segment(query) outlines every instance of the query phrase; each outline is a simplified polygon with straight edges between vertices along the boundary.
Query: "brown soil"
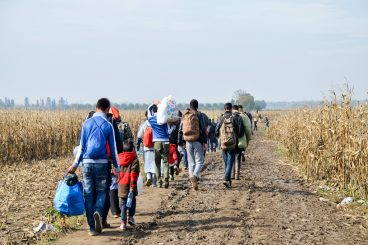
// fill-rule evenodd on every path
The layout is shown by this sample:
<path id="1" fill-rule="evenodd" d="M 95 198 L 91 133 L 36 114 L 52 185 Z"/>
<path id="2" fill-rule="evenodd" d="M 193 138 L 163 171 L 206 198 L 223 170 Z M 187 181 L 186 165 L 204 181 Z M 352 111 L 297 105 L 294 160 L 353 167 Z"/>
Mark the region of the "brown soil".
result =
<path id="1" fill-rule="evenodd" d="M 276 143 L 266 140 L 260 135 L 256 135 L 248 150 L 246 162 L 242 167 L 241 181 L 233 181 L 233 188 L 228 190 L 222 185 L 223 171 L 223 164 L 220 153 L 208 154 L 206 162 L 206 166 L 202 174 L 203 179 L 200 183 L 198 192 L 191 190 L 187 174 L 183 172 L 171 185 L 169 189 L 145 188 L 143 195 L 138 197 L 138 203 L 136 221 L 138 226 L 123 232 L 119 229 L 120 219 L 108 218 L 114 229 L 105 229 L 102 235 L 95 237 L 88 236 L 86 224 L 78 231 L 64 235 L 56 244 L 226 244 L 368 244 L 368 223 L 364 217 L 356 215 L 345 209 L 336 209 L 336 204 L 332 202 L 321 202 L 315 192 L 315 188 L 307 183 L 300 177 L 292 166 L 287 164 L 278 156 Z M 33 236 L 32 229 L 41 221 L 44 210 L 51 206 L 57 183 L 70 163 L 72 159 L 61 158 L 26 165 L 10 167 L 0 166 L 0 244 L 12 242 L 19 243 L 24 238 Z"/>
<path id="2" fill-rule="evenodd" d="M 264 139 L 261 135 L 256 135 L 248 150 L 246 162 L 243 167 L 240 181 L 233 181 L 233 188 L 227 191 L 222 184 L 223 172 L 223 163 L 218 153 L 208 155 L 205 168 L 202 175 L 203 179 L 200 183 L 198 192 L 191 190 L 186 174 L 181 174 L 180 178 L 173 183 L 169 190 L 154 188 L 145 188 L 144 193 L 138 200 L 137 227 L 124 232 L 119 230 L 119 219 L 109 218 L 114 229 L 106 229 L 101 236 L 93 237 L 88 237 L 85 226 L 80 231 L 69 234 L 57 241 L 57 244 L 101 244 L 105 243 L 114 244 L 363 244 L 368 242 L 367 223 L 365 218 L 351 215 L 348 210 L 336 210 L 336 204 L 331 202 L 321 202 L 319 198 L 290 165 L 285 164 L 276 153 L 277 149 L 275 143 Z"/>

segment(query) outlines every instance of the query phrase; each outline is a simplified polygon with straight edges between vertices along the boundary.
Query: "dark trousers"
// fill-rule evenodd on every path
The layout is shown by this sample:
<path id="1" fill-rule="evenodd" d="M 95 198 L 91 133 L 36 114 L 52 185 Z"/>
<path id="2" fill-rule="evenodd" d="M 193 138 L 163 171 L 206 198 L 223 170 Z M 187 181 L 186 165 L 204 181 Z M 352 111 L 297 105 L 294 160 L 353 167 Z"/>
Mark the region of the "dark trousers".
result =
<path id="1" fill-rule="evenodd" d="M 232 173 L 232 178 L 239 179 L 240 175 L 241 164 L 241 160 L 242 152 L 245 150 L 243 149 L 236 149 L 235 151 L 235 155 L 233 168 Z"/>
<path id="2" fill-rule="evenodd" d="M 136 209 L 136 197 L 133 197 L 132 205 L 131 208 L 126 207 L 127 202 L 127 198 L 121 198 L 121 217 L 123 222 L 127 222 L 127 212 L 129 216 L 129 217 L 133 217 L 135 215 Z"/>
<path id="3" fill-rule="evenodd" d="M 222 155 L 224 162 L 224 166 L 225 170 L 224 179 L 226 181 L 231 181 L 231 174 L 234 161 L 235 157 L 235 150 L 223 150 Z"/>
<path id="4" fill-rule="evenodd" d="M 112 189 L 114 190 L 110 190 L 110 208 L 112 215 L 120 215 L 121 213 L 121 211 L 119 203 L 118 190 L 116 189 Z"/>

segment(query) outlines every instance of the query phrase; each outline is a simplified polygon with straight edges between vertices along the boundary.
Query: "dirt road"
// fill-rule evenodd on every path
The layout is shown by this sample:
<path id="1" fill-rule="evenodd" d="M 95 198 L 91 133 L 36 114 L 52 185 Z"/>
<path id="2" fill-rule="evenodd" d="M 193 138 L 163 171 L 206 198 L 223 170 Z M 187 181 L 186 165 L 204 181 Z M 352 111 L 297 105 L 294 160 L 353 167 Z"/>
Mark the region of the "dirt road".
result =
<path id="1" fill-rule="evenodd" d="M 68 235 L 59 240 L 56 244 L 197 244 L 368 244 L 367 222 L 364 218 L 352 216 L 346 210 L 337 210 L 334 203 L 328 202 L 321 202 L 300 176 L 291 167 L 279 159 L 276 153 L 276 143 L 264 139 L 261 135 L 256 135 L 249 148 L 246 162 L 243 167 L 240 181 L 233 181 L 233 188 L 227 191 L 222 184 L 223 166 L 219 153 L 211 154 L 207 157 L 207 163 L 202 175 L 203 179 L 200 184 L 200 190 L 196 192 L 190 189 L 186 174 L 182 174 L 180 179 L 173 184 L 169 190 L 150 188 L 146 188 L 144 194 L 138 200 L 138 213 L 136 220 L 139 224 L 136 228 L 123 232 L 118 229 L 119 220 L 109 218 L 115 229 L 105 229 L 103 235 L 96 237 L 88 237 L 85 227 L 80 231 Z"/>

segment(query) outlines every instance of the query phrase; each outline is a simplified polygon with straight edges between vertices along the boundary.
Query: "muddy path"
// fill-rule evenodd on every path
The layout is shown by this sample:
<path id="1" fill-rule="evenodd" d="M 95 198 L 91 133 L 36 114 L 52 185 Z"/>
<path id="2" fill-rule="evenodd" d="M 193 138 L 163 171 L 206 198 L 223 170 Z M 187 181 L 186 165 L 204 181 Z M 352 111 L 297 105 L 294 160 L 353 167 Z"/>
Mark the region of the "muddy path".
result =
<path id="1" fill-rule="evenodd" d="M 334 203 L 328 202 L 321 202 L 319 198 L 290 165 L 285 164 L 276 153 L 276 143 L 266 140 L 262 135 L 256 135 L 249 148 L 247 154 L 246 163 L 242 166 L 241 181 L 233 181 L 233 188 L 227 191 L 222 184 L 223 172 L 223 163 L 219 153 L 208 154 L 198 192 L 191 190 L 186 173 L 182 173 L 169 189 L 145 188 L 145 194 L 138 198 L 136 221 L 139 225 L 134 229 L 122 232 L 118 229 L 119 219 L 109 218 L 114 229 L 105 229 L 103 235 L 96 237 L 88 237 L 85 226 L 80 231 L 69 234 L 57 241 L 57 244 L 101 244 L 105 243 L 114 244 L 368 244 L 368 223 L 363 217 L 353 216 L 345 210 L 337 210 Z"/>

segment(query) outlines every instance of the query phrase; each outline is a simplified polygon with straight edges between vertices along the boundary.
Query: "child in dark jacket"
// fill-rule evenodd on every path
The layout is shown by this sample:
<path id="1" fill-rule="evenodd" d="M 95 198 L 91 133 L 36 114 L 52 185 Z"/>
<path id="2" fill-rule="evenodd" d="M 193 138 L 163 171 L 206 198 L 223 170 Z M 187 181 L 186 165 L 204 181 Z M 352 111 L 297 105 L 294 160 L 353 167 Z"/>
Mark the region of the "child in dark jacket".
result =
<path id="1" fill-rule="evenodd" d="M 137 182 L 140 170 L 138 158 L 133 146 L 133 142 L 129 141 L 123 141 L 123 153 L 119 153 L 119 163 L 121 168 L 119 181 L 118 188 L 118 194 L 121 199 L 121 216 L 122 220 L 120 228 L 124 231 L 127 227 L 127 223 L 133 226 L 135 225 L 134 217 L 136 209 L 136 197 L 138 193 L 137 190 Z M 127 207 L 127 203 L 129 192 L 133 192 L 133 197 L 132 204 L 130 208 Z M 128 217 L 126 216 L 128 212 Z"/>

